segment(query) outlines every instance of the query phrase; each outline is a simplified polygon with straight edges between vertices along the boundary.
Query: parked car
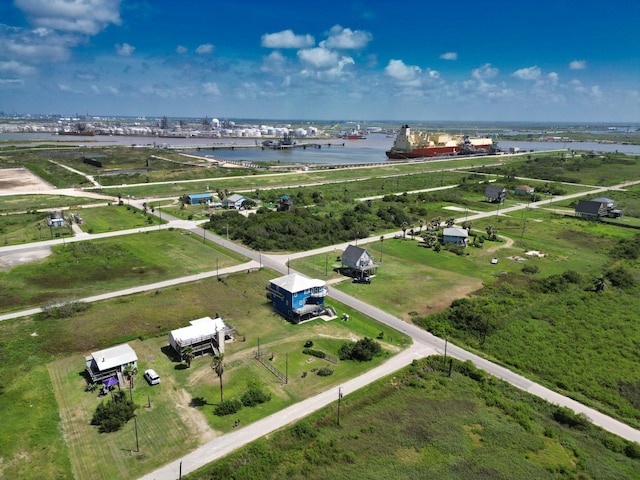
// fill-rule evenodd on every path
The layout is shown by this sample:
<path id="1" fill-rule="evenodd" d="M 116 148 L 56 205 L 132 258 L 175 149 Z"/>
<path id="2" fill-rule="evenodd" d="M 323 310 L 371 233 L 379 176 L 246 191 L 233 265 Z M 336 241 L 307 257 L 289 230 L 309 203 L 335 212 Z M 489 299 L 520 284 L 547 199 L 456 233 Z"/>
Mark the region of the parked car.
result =
<path id="1" fill-rule="evenodd" d="M 149 369 L 144 372 L 144 377 L 150 385 L 156 385 L 160 383 L 160 378 L 156 371 L 152 369 Z"/>

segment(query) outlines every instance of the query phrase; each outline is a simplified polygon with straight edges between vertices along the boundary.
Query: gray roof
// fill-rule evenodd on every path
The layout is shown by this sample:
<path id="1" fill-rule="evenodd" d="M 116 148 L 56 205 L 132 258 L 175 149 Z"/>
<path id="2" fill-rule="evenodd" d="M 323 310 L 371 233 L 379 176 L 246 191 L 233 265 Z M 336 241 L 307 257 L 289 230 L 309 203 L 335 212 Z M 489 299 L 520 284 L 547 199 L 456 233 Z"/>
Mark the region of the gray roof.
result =
<path id="1" fill-rule="evenodd" d="M 360 247 L 353 245 L 348 245 L 342 255 L 342 263 L 352 268 L 360 268 L 359 262 L 365 255 L 365 260 L 372 260 L 371 255 L 364 249 Z"/>
<path id="2" fill-rule="evenodd" d="M 468 232 L 466 229 L 457 227 L 451 227 L 449 228 L 444 228 L 443 231 L 443 236 L 458 237 L 468 238 Z"/>
<path id="3" fill-rule="evenodd" d="M 485 196 L 491 198 L 496 198 L 502 194 L 506 193 L 506 188 L 497 186 L 487 186 L 485 192 Z"/>
<path id="4" fill-rule="evenodd" d="M 595 202 L 607 204 L 612 204 L 616 203 L 612 199 L 605 197 L 598 197 L 598 198 L 590 200 L 590 201 Z"/>
<path id="5" fill-rule="evenodd" d="M 579 200 L 575 210 L 577 213 L 594 215 L 598 215 L 602 206 L 602 203 L 594 201 L 584 200 Z"/>

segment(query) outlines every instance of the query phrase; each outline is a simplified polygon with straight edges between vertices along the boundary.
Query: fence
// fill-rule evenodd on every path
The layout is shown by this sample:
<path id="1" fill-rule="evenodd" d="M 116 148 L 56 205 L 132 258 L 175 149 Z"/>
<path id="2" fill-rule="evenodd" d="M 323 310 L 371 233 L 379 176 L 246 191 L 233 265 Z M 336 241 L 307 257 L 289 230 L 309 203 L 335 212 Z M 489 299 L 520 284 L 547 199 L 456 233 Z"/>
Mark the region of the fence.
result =
<path id="1" fill-rule="evenodd" d="M 258 350 L 254 353 L 254 357 L 263 365 L 281 380 L 284 384 L 288 384 L 288 379 L 286 374 L 284 374 L 275 367 L 269 360 L 265 358 L 269 352 L 266 350 Z"/>

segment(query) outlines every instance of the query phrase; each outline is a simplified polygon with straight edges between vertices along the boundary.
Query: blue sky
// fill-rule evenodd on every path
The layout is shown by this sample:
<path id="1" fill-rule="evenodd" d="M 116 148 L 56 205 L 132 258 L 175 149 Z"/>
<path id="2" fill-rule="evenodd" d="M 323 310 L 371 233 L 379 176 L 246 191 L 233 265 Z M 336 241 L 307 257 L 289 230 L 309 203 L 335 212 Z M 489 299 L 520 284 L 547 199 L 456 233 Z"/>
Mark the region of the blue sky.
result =
<path id="1" fill-rule="evenodd" d="M 614 0 L 609 2 L 548 0 L 533 2 L 460 0 L 456 2 L 347 0 L 314 2 L 185 0 L 3 0 L 0 4 L 0 110 L 6 113 L 174 116 L 194 117 L 339 120 L 391 120 L 640 122 L 640 1 Z"/>

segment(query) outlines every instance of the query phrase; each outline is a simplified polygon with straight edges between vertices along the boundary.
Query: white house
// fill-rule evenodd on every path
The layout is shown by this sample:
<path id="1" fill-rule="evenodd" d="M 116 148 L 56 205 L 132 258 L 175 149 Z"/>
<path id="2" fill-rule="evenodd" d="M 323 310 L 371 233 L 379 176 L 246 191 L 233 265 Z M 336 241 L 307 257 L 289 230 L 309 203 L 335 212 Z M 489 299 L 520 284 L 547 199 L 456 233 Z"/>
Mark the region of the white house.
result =
<path id="1" fill-rule="evenodd" d="M 95 352 L 85 358 L 86 368 L 93 382 L 98 382 L 111 377 L 117 377 L 121 381 L 121 374 L 129 364 L 137 369 L 137 356 L 134 350 L 127 344 L 123 344 Z"/>
<path id="2" fill-rule="evenodd" d="M 224 353 L 224 343 L 226 338 L 231 338 L 230 336 L 233 330 L 225 325 L 224 321 L 218 316 L 214 319 L 207 316 L 196 320 L 191 321 L 189 326 L 184 327 L 174 330 L 169 333 L 169 344 L 178 355 L 182 356 L 182 349 L 188 346 L 191 347 L 194 355 L 200 354 L 206 351 L 211 351 L 215 354 Z"/>
<path id="3" fill-rule="evenodd" d="M 461 245 L 466 247 L 468 243 L 468 232 L 466 229 L 457 227 L 452 227 L 448 228 L 443 228 L 443 244 L 452 244 Z"/>

